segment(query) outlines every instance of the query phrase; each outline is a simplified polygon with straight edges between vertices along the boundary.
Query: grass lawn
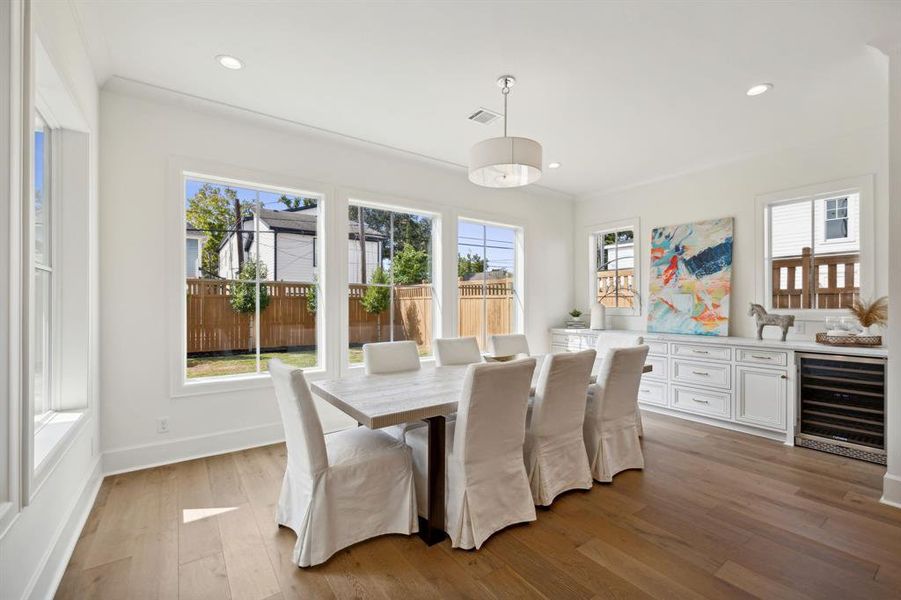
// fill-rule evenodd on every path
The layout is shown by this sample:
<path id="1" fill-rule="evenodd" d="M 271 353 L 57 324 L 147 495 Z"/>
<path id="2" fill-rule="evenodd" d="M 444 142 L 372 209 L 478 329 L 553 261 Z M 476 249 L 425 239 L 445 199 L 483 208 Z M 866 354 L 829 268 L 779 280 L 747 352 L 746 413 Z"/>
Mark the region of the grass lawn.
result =
<path id="1" fill-rule="evenodd" d="M 219 356 L 189 357 L 187 361 L 187 378 L 214 377 L 241 374 L 251 374 L 256 372 L 255 353 L 247 353 Z M 308 368 L 316 366 L 316 353 L 312 350 L 305 351 L 283 352 L 261 353 L 261 370 L 266 372 L 269 358 L 278 358 L 287 364 L 301 368 Z M 358 364 L 363 362 L 362 347 L 350 347 L 349 352 L 349 363 Z M 430 356 L 430 350 L 426 347 L 420 347 L 420 356 Z"/>

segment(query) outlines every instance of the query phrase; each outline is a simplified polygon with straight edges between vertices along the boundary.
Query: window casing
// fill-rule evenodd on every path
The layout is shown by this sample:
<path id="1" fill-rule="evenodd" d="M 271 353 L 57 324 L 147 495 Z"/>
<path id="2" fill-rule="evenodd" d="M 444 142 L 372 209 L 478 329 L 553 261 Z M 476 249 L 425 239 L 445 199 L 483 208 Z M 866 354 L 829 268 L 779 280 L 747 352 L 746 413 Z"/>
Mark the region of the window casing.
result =
<path id="1" fill-rule="evenodd" d="M 348 209 L 348 364 L 362 363 L 362 345 L 371 342 L 412 340 L 416 342 L 421 356 L 431 356 L 431 342 L 435 328 L 434 309 L 433 260 L 434 219 L 432 215 L 402 210 L 351 200 Z"/>
<path id="2" fill-rule="evenodd" d="M 317 244 L 322 243 L 321 222 L 322 193 L 288 190 L 184 173 L 185 256 L 189 255 L 196 242 L 198 250 L 197 271 L 193 273 L 187 261 L 184 281 L 186 286 L 184 380 L 191 382 L 262 374 L 268 369 L 268 359 L 278 358 L 287 364 L 309 369 L 320 367 L 317 301 L 319 295 L 319 267 L 315 259 Z"/>
<path id="3" fill-rule="evenodd" d="M 522 331 L 522 301 L 518 281 L 521 276 L 521 228 L 466 219 L 460 219 L 458 223 L 457 244 L 458 278 L 458 335 L 462 337 L 473 336 L 477 338 L 480 348 L 487 349 L 490 336 L 503 334 L 518 333 Z"/>

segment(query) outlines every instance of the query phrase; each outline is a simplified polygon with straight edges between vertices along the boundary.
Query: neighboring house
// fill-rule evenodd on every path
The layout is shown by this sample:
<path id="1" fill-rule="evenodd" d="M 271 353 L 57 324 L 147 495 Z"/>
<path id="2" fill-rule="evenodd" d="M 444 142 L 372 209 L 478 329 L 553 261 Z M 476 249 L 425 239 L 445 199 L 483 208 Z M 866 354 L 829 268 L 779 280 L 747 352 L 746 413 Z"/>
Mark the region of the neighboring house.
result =
<path id="1" fill-rule="evenodd" d="M 817 200 L 812 203 L 807 201 L 774 206 L 771 210 L 771 224 L 772 254 L 773 258 L 800 256 L 804 247 L 811 247 L 817 255 L 832 254 L 853 254 L 859 252 L 860 247 L 859 232 L 860 227 L 859 210 L 859 195 L 852 194 L 848 196 Z M 813 218 L 811 222 L 811 210 L 813 210 Z"/>
<path id="2" fill-rule="evenodd" d="M 245 256 L 257 256 L 266 267 L 268 279 L 274 281 L 313 282 L 318 262 L 316 245 L 318 212 L 317 206 L 288 210 L 260 209 L 258 226 L 252 215 L 244 219 L 242 234 Z M 236 279 L 239 271 L 237 243 L 238 237 L 232 232 L 221 242 L 219 254 L 219 276 L 226 279 Z M 385 237 L 374 229 L 368 228 L 364 231 L 366 252 L 367 280 L 371 280 L 373 270 L 380 265 L 381 247 Z M 348 235 L 348 245 L 349 283 L 361 283 L 360 245 L 356 237 L 355 224 L 350 224 Z"/>
<path id="3" fill-rule="evenodd" d="M 634 242 L 622 242 L 618 244 L 608 244 L 604 246 L 604 257 L 602 265 L 605 265 L 604 269 L 609 271 L 618 270 L 630 269 L 634 268 Z"/>
<path id="4" fill-rule="evenodd" d="M 186 250 L 185 254 L 186 260 L 186 267 L 185 272 L 187 278 L 197 278 L 202 277 L 201 268 L 201 253 L 207 236 L 204 233 L 189 225 L 186 230 Z"/>

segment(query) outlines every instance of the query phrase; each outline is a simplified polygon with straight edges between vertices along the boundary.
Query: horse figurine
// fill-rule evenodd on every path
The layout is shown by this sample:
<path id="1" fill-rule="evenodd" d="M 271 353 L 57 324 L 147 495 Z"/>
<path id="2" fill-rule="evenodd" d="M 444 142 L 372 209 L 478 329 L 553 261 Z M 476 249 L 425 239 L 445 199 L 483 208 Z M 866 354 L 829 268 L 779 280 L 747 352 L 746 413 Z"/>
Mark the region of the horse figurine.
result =
<path id="1" fill-rule="evenodd" d="M 784 315 L 768 314 L 762 305 L 751 303 L 748 315 L 756 317 L 757 331 L 757 339 L 762 340 L 762 334 L 765 326 L 777 326 L 782 328 L 782 342 L 786 341 L 788 329 L 794 325 L 795 316 L 791 315 Z"/>

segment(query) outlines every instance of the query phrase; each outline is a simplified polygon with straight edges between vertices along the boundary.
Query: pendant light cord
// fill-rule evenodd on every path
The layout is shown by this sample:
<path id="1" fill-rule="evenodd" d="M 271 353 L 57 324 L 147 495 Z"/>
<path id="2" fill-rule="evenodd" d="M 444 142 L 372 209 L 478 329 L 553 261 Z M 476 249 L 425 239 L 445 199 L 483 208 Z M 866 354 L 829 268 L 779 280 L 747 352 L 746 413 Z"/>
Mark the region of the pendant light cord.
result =
<path id="1" fill-rule="evenodd" d="M 505 81 L 505 85 L 502 89 L 502 93 L 504 100 L 504 137 L 507 137 L 507 126 L 508 122 L 507 113 L 507 100 L 510 89 Z"/>

